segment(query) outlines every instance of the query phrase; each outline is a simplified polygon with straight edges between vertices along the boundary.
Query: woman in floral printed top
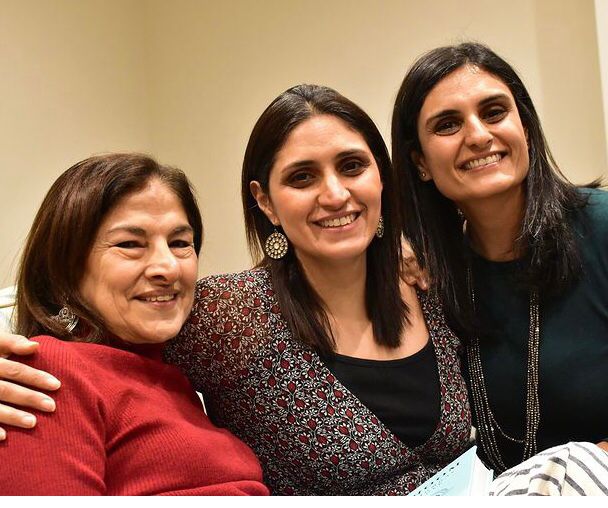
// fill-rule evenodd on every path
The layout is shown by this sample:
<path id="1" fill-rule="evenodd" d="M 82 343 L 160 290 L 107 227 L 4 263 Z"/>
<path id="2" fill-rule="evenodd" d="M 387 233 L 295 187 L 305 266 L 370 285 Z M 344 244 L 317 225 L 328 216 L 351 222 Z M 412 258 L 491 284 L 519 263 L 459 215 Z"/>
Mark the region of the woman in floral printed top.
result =
<path id="1" fill-rule="evenodd" d="M 199 281 L 195 296 L 195 309 L 189 322 L 167 351 L 168 359 L 182 368 L 198 390 L 204 391 L 207 410 L 215 424 L 227 427 L 250 446 L 261 461 L 265 481 L 273 494 L 340 495 L 406 494 L 452 460 L 466 448 L 470 430 L 470 417 L 467 397 L 460 372 L 459 343 L 446 325 L 442 313 L 435 300 L 420 295 L 423 312 L 437 360 L 441 398 L 441 416 L 431 437 L 422 445 L 411 447 L 404 443 L 329 370 L 315 350 L 295 340 L 278 308 L 268 269 L 260 268 L 236 274 L 208 277 Z M 391 390 L 389 385 L 376 387 L 383 391 Z"/>
<path id="2" fill-rule="evenodd" d="M 263 113 L 252 132 L 243 163 L 242 194 L 249 245 L 259 267 L 242 273 L 208 277 L 198 282 L 192 316 L 166 352 L 167 359 L 181 367 L 197 389 L 204 393 L 210 417 L 245 441 L 260 458 L 265 480 L 273 494 L 407 494 L 465 450 L 470 433 L 470 411 L 459 358 L 460 343 L 448 328 L 434 296 L 417 295 L 414 289 L 399 282 L 401 231 L 396 180 L 383 139 L 370 118 L 359 107 L 329 88 L 301 84 L 280 95 Z M 276 230 L 288 238 L 287 253 L 273 247 L 266 256 L 261 249 Z"/>
<path id="3" fill-rule="evenodd" d="M 287 90 L 268 107 L 253 129 L 243 164 L 242 193 L 248 237 L 253 256 L 261 254 L 265 240 L 275 231 L 282 231 L 290 241 L 287 253 L 277 260 L 265 254 L 256 269 L 229 275 L 207 277 L 199 282 L 192 317 L 167 352 L 167 359 L 180 366 L 205 397 L 209 413 L 218 425 L 226 426 L 253 448 L 262 463 L 265 480 L 274 494 L 407 494 L 466 449 L 470 432 L 470 415 L 465 385 L 460 372 L 459 341 L 447 327 L 436 300 L 399 285 L 400 234 L 395 177 L 382 138 L 370 118 L 354 104 L 329 88 L 304 85 Z"/>

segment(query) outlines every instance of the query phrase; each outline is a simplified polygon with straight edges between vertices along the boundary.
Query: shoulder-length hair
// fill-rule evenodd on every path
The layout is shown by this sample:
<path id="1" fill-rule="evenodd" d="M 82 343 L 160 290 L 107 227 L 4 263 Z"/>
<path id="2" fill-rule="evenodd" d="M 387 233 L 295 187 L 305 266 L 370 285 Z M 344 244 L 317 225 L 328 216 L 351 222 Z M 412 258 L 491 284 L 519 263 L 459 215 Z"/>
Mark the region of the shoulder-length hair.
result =
<path id="1" fill-rule="evenodd" d="M 74 340 L 103 343 L 107 340 L 108 332 L 101 316 L 83 299 L 79 289 L 89 255 L 100 225 L 105 217 L 120 200 L 143 189 L 153 179 L 158 179 L 176 194 L 181 202 L 194 235 L 194 246 L 198 255 L 202 244 L 203 230 L 200 212 L 190 182 L 181 170 L 159 164 L 149 156 L 138 154 L 109 154 L 90 157 L 72 166 L 55 181 L 46 195 L 35 218 L 27 239 L 18 273 L 16 306 L 17 318 L 17 333 L 27 336 L 47 334 L 66 340 Z M 79 317 L 79 326 L 70 334 L 53 318 L 65 304 Z"/>
<path id="2" fill-rule="evenodd" d="M 528 138 L 529 152 L 529 170 L 525 181 L 526 195 L 524 215 L 516 247 L 525 254 L 525 266 L 520 282 L 523 287 L 540 289 L 543 296 L 558 293 L 571 284 L 580 274 L 581 264 L 571 225 L 567 219 L 568 214 L 585 203 L 584 199 L 560 171 L 547 145 L 538 116 L 531 98 L 522 81 L 510 65 L 486 46 L 469 42 L 456 45 L 437 48 L 421 56 L 408 70 L 395 101 L 392 122 L 392 150 L 393 162 L 402 179 L 404 224 L 406 236 L 410 239 L 421 264 L 429 269 L 452 325 L 461 330 L 469 331 L 473 320 L 466 279 L 467 253 L 463 240 L 463 220 L 459 215 L 456 205 L 440 193 L 433 182 L 421 182 L 412 157 L 412 152 L 422 152 L 417 129 L 419 113 L 429 92 L 445 77 L 464 66 L 470 65 L 486 71 L 501 80 L 511 91 Z"/>
<path id="3" fill-rule="evenodd" d="M 282 259 L 274 260 L 264 255 L 262 245 L 275 228 L 258 206 L 250 191 L 250 183 L 257 180 L 267 194 L 269 178 L 276 156 L 295 127 L 315 115 L 331 115 L 341 120 L 363 136 L 377 163 L 383 185 L 381 204 L 385 233 L 382 239 L 374 238 L 367 250 L 366 306 L 373 328 L 375 339 L 379 344 L 395 347 L 399 345 L 404 323 L 407 318 L 407 308 L 400 295 L 399 281 L 401 222 L 397 194 L 398 185 L 386 146 L 376 126 L 367 114 L 355 104 L 332 89 L 321 86 L 302 84 L 289 89 L 276 98 L 267 108 L 255 124 L 246 149 L 242 171 L 242 199 L 248 244 L 254 262 L 270 269 L 274 287 L 281 310 L 295 338 L 323 352 L 329 352 L 336 347 L 323 302 L 308 282 L 292 249 Z"/>

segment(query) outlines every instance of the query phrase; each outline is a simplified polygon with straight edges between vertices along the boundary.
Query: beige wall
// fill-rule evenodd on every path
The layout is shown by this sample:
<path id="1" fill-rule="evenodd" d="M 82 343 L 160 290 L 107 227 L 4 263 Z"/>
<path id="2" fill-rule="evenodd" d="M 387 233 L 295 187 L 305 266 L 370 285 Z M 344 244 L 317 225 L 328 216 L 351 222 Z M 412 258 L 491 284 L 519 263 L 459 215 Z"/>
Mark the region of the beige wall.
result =
<path id="1" fill-rule="evenodd" d="M 608 0 L 594 0 L 595 8 L 596 30 L 598 46 L 600 70 L 602 90 L 605 133 L 605 137 L 607 156 L 608 158 Z"/>
<path id="2" fill-rule="evenodd" d="M 150 150 L 144 26 L 140 20 L 141 0 L 0 0 L 0 201 L 3 210 L 0 216 L 0 288 L 11 283 L 20 248 L 43 196 L 57 176 L 71 164 L 95 152 L 123 150 Z"/>
<path id="3" fill-rule="evenodd" d="M 8 81 L 0 80 L 0 119 L 0 136 L 2 140 L 0 194 L 5 208 L 1 220 L 0 273 L 7 273 L 46 187 L 68 164 L 95 151 L 123 149 L 149 150 L 162 161 L 178 165 L 190 175 L 199 191 L 207 233 L 201 273 L 237 270 L 248 266 L 240 206 L 239 185 L 240 163 L 250 129 L 265 106 L 284 89 L 299 82 L 314 82 L 333 86 L 368 110 L 388 140 L 391 104 L 408 64 L 419 54 L 435 46 L 473 38 L 487 43 L 513 63 L 523 76 L 537 104 L 554 152 L 568 175 L 578 183 L 600 175 L 606 168 L 606 133 L 604 128 L 593 0 L 476 0 L 420 2 L 416 0 L 240 0 L 213 2 L 204 0 L 14 1 L 0 0 L 0 65 L 12 75 Z"/>
<path id="4" fill-rule="evenodd" d="M 559 0 L 537 0 L 535 16 L 538 29 L 536 33 L 538 66 L 540 70 L 540 88 L 543 107 L 540 112 L 546 134 L 554 155 L 565 174 L 578 183 L 587 183 L 603 174 L 608 175 L 606 155 L 606 133 L 604 122 L 597 33 L 593 1 Z"/>

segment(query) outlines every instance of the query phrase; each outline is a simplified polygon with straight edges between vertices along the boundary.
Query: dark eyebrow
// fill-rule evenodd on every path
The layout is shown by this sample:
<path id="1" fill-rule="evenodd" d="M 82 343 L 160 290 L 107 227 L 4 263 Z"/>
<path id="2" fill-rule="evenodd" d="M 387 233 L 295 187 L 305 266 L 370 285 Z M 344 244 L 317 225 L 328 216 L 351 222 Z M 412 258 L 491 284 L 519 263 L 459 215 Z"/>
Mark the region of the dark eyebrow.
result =
<path id="1" fill-rule="evenodd" d="M 297 170 L 303 168 L 308 168 L 317 164 L 316 160 L 300 160 L 302 161 L 297 161 L 288 165 L 283 168 L 283 171 Z M 335 157 L 335 160 L 339 160 L 356 155 L 360 156 L 365 154 L 365 150 L 356 148 L 354 149 L 346 150 L 338 153 Z"/>
<path id="2" fill-rule="evenodd" d="M 121 225 L 123 226 L 118 226 L 108 231 L 107 230 L 107 234 L 111 234 L 119 232 L 125 232 L 141 237 L 146 237 L 146 231 L 142 228 L 135 226 L 125 225 Z M 180 225 L 175 228 L 171 233 L 171 235 L 177 235 L 185 232 L 189 233 L 193 233 L 193 228 L 189 225 Z"/>
<path id="3" fill-rule="evenodd" d="M 498 93 L 481 100 L 478 104 L 482 106 L 492 102 L 499 99 L 509 99 L 508 95 L 504 93 Z"/>
<path id="4" fill-rule="evenodd" d="M 350 157 L 352 156 L 356 156 L 367 155 L 365 151 L 361 149 L 350 149 L 352 150 L 348 150 L 338 153 L 334 159 L 338 160 Z"/>
<path id="5" fill-rule="evenodd" d="M 450 116 L 455 115 L 456 115 L 460 112 L 458 110 L 450 109 L 446 110 L 443 110 L 430 117 L 426 122 L 425 124 L 427 127 L 434 122 L 439 119 Z"/>
<path id="6" fill-rule="evenodd" d="M 118 226 L 107 231 L 107 234 L 110 234 L 120 232 L 127 232 L 137 236 L 145 236 L 145 229 L 135 226 L 123 225 L 125 226 Z"/>
<path id="7" fill-rule="evenodd" d="M 428 119 L 425 125 L 428 126 L 433 122 L 441 118 L 454 115 L 458 115 L 460 111 L 453 109 L 447 109 L 439 112 L 434 115 Z M 500 99 L 509 99 L 508 95 L 504 93 L 498 93 L 487 97 L 481 100 L 478 104 L 480 106 L 484 106 L 490 103 Z"/>
<path id="8" fill-rule="evenodd" d="M 189 225 L 183 225 L 177 227 L 172 231 L 172 235 L 176 235 L 184 233 L 194 233 L 194 232 L 193 228 Z"/>
<path id="9" fill-rule="evenodd" d="M 303 168 L 307 168 L 315 164 L 315 161 L 311 160 L 300 160 L 302 161 L 297 161 L 288 165 L 283 168 L 283 171 L 287 171 L 300 169 Z"/>

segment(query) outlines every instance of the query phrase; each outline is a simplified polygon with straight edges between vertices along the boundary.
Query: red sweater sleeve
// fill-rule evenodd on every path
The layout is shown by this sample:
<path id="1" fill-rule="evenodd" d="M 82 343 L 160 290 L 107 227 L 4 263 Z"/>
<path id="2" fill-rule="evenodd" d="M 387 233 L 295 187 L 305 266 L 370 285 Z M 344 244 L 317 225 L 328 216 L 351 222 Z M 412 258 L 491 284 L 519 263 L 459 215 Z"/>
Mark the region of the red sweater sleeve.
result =
<path id="1" fill-rule="evenodd" d="M 0 443 L 0 492 L 4 495 L 85 495 L 104 494 L 106 490 L 104 482 L 106 460 L 103 398 L 99 396 L 98 383 L 104 380 L 91 375 L 95 365 L 80 356 L 70 344 L 50 337 L 39 337 L 40 351 L 29 358 L 20 356 L 19 360 L 40 369 L 51 372 L 63 382 L 61 388 L 52 395 L 57 402 L 57 411 L 50 414 L 35 411 L 38 422 L 33 430 L 11 429 L 6 440 Z"/>

